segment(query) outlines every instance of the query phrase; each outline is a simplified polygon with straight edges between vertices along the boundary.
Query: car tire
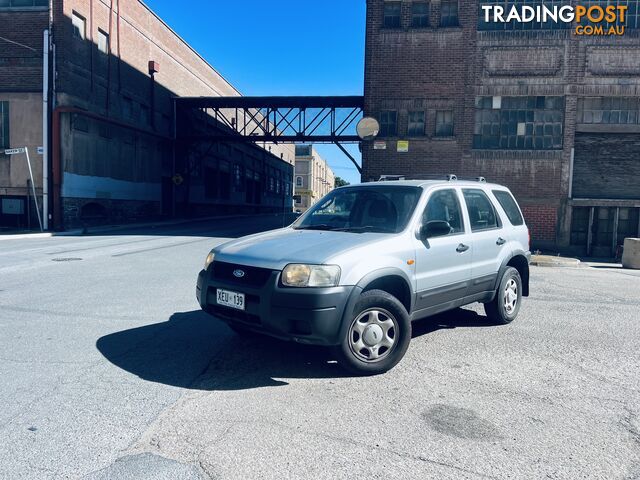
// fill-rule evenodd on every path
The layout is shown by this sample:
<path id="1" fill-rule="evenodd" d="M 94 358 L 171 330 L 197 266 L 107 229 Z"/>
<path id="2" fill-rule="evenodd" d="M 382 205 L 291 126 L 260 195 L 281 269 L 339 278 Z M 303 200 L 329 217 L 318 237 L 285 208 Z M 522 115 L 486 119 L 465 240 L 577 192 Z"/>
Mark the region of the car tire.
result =
<path id="1" fill-rule="evenodd" d="M 336 348 L 339 363 L 346 369 L 353 373 L 360 375 L 377 375 L 389 371 L 399 363 L 407 351 L 411 338 L 411 323 L 408 312 L 399 300 L 385 291 L 379 290 L 372 290 L 363 293 L 355 307 L 341 343 Z"/>
<path id="2" fill-rule="evenodd" d="M 500 281 L 493 301 L 484 304 L 484 308 L 488 319 L 493 323 L 500 325 L 504 325 L 509 324 L 515 320 L 518 315 L 522 301 L 522 281 L 518 270 L 512 267 L 508 267 L 504 272 Z"/>

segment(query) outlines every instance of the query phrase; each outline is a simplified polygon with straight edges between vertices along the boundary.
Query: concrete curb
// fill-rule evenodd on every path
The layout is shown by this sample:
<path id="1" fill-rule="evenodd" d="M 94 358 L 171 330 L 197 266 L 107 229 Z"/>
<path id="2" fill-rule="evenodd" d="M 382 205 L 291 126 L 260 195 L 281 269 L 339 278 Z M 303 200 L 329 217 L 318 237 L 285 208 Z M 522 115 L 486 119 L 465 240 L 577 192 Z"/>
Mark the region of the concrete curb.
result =
<path id="1" fill-rule="evenodd" d="M 60 232 L 29 233 L 21 234 L 0 234 L 0 241 L 7 240 L 36 239 L 56 237 L 79 236 L 87 236 L 100 233 L 105 233 L 146 228 L 155 228 L 175 226 L 185 224 L 237 218 L 249 218 L 271 216 L 278 216 L 283 214 L 257 214 L 255 215 L 237 215 L 219 216 L 162 221 L 142 223 L 137 223 L 107 226 L 92 227 L 83 229 L 78 229 Z"/>
<path id="2" fill-rule="evenodd" d="M 580 260 L 573 258 L 558 257 L 545 255 L 533 255 L 531 261 L 530 265 L 535 266 L 541 267 L 560 268 L 579 268 L 583 266 Z"/>

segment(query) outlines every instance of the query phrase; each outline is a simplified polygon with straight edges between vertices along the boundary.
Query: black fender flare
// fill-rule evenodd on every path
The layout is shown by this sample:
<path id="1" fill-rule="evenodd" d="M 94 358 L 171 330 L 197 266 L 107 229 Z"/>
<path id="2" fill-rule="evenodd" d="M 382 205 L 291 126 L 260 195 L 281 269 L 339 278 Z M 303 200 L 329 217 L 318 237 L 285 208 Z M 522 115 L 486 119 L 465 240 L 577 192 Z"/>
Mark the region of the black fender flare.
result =
<path id="1" fill-rule="evenodd" d="M 400 277 L 405 281 L 410 293 L 410 309 L 408 313 L 410 315 L 415 303 L 415 293 L 408 275 L 399 268 L 391 267 L 385 267 L 373 271 L 364 276 L 354 287 L 346 303 L 342 316 L 339 337 L 342 340 L 346 334 L 357 303 L 362 293 L 369 284 L 378 279 L 390 276 L 395 276 Z"/>
<path id="2" fill-rule="evenodd" d="M 508 267 L 508 263 L 516 257 L 523 257 L 526 261 L 527 266 L 525 275 L 522 275 L 523 291 L 523 296 L 528 297 L 530 292 L 529 285 L 530 282 L 529 269 L 530 258 L 531 254 L 522 250 L 514 250 L 502 263 L 497 276 L 496 281 L 494 285 L 494 290 L 497 290 L 505 271 Z"/>

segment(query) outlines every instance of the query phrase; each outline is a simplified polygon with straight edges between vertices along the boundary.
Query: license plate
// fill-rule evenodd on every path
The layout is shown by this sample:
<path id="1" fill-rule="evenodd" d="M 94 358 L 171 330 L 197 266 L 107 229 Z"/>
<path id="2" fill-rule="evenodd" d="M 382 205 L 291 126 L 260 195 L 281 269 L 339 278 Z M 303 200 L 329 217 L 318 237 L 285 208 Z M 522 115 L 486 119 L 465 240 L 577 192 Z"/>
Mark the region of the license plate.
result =
<path id="1" fill-rule="evenodd" d="M 245 295 L 240 293 L 217 289 L 217 304 L 220 305 L 231 308 L 244 311 L 245 309 Z"/>

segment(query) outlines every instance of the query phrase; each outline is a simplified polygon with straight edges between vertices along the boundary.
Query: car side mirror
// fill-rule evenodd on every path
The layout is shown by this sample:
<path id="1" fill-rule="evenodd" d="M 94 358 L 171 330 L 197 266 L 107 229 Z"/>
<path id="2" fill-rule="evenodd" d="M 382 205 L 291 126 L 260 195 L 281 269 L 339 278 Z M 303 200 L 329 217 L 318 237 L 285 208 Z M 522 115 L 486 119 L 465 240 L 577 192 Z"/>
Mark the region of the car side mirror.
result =
<path id="1" fill-rule="evenodd" d="M 425 240 L 431 238 L 439 237 L 448 235 L 452 233 L 453 229 L 450 225 L 449 222 L 437 220 L 433 220 L 435 221 L 430 221 L 421 227 L 420 234 L 420 239 Z"/>

